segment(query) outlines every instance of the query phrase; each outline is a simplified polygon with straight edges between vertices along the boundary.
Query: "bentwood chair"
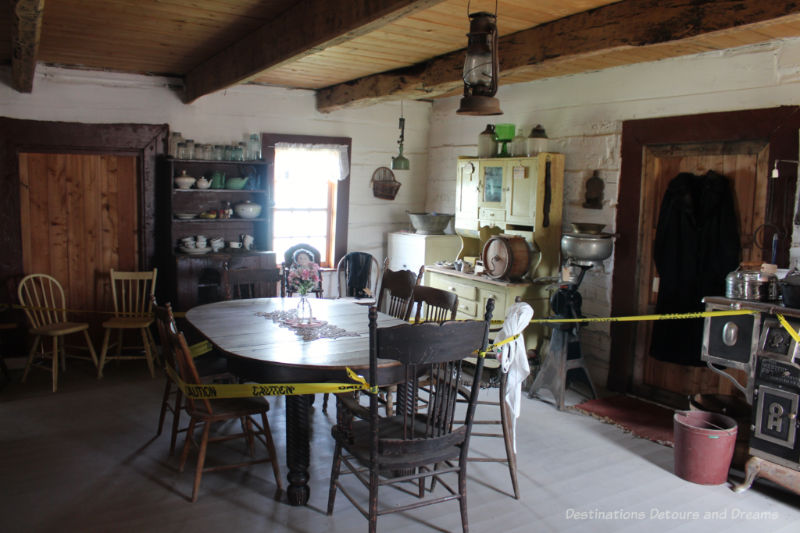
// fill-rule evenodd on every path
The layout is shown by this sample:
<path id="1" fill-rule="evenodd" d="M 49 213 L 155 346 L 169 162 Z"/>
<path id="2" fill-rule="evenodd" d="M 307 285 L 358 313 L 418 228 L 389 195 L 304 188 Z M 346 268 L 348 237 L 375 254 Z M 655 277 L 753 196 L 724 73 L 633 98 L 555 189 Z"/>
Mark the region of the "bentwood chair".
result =
<path id="1" fill-rule="evenodd" d="M 377 328 L 377 309 L 371 306 L 369 314 L 370 346 L 369 383 L 376 384 L 378 377 L 378 359 L 390 359 L 400 362 L 403 377 L 398 389 L 398 410 L 394 416 L 380 417 L 377 395 L 369 391 L 369 414 L 366 420 L 353 415 L 342 401 L 337 400 L 337 423 L 331 430 L 335 441 L 327 514 L 332 514 L 337 490 L 341 491 L 368 520 L 370 533 L 376 532 L 378 516 L 452 500 L 459 501 L 463 531 L 468 532 L 467 501 L 467 460 L 472 422 L 480 384 L 475 380 L 463 425 L 455 425 L 453 419 L 463 359 L 479 350 L 485 350 L 494 301 L 489 300 L 484 320 L 399 325 L 385 328 Z M 430 398 L 423 411 L 419 410 L 420 375 L 430 380 Z M 368 503 L 365 510 L 351 490 L 359 481 L 369 490 Z M 406 487 L 391 492 L 391 498 L 383 488 L 409 481 L 417 483 L 418 494 L 411 495 Z M 443 488 L 437 495 L 425 488 L 427 479 L 437 480 Z M 387 500 L 407 499 L 398 505 L 378 507 L 381 494 Z M 454 489 L 444 478 L 457 478 L 457 485 Z M 483 364 L 479 361 L 476 372 L 479 379 Z M 340 476 L 350 473 L 354 476 Z"/>
<path id="2" fill-rule="evenodd" d="M 376 301 L 376 296 L 380 266 L 376 258 L 371 254 L 364 252 L 350 252 L 341 258 L 337 265 L 338 298 L 352 298 L 365 305 L 374 305 Z"/>
<path id="3" fill-rule="evenodd" d="M 269 409 L 269 405 L 264 397 L 258 397 L 197 400 L 187 397 L 184 404 L 185 409 L 190 417 L 190 421 L 179 465 L 179 471 L 183 472 L 187 460 L 190 447 L 194 445 L 198 451 L 192 495 L 192 503 L 197 500 L 203 472 L 237 468 L 262 463 L 271 463 L 273 473 L 278 490 L 282 490 L 282 486 L 276 452 L 266 413 Z M 208 444 L 233 440 L 240 438 L 245 440 L 250 457 L 255 454 L 254 441 L 259 440 L 266 448 L 267 456 L 233 464 L 222 464 L 209 467 L 205 466 Z M 181 379 L 186 383 L 192 385 L 201 384 L 201 379 L 192 357 L 190 350 L 182 333 L 174 331 L 165 324 L 165 328 L 175 354 Z M 211 426 L 237 420 L 241 423 L 242 431 L 237 433 L 227 433 L 211 436 Z M 198 426 L 203 426 L 199 444 L 196 440 L 195 432 Z M 254 417 L 259 417 L 260 423 Z"/>
<path id="4" fill-rule="evenodd" d="M 292 268 L 297 265 L 309 262 L 313 262 L 319 265 L 321 260 L 321 253 L 314 247 L 305 243 L 301 243 L 288 248 L 284 254 L 281 283 L 281 297 L 292 297 L 297 290 L 288 280 L 288 275 Z M 318 299 L 323 297 L 322 279 L 312 291 Z"/>
<path id="5" fill-rule="evenodd" d="M 18 297 L 30 324 L 30 331 L 35 337 L 22 379 L 25 383 L 31 367 L 44 368 L 52 372 L 52 389 L 55 393 L 57 389 L 60 355 L 62 368 L 66 371 L 66 359 L 68 355 L 65 348 L 64 337 L 76 333 L 83 333 L 90 357 L 97 368 L 98 362 L 95 351 L 88 333 L 89 324 L 82 322 L 71 322 L 67 320 L 66 303 L 63 288 L 55 278 L 45 274 L 31 274 L 22 279 L 18 288 Z M 48 352 L 45 350 L 40 354 L 45 360 L 49 359 L 51 363 L 47 366 L 39 363 L 34 364 L 36 354 L 44 336 L 52 339 L 52 351 Z M 72 357 L 89 360 L 89 357 L 68 354 Z"/>
<path id="6" fill-rule="evenodd" d="M 149 328 L 153 324 L 152 307 L 152 296 L 154 295 L 157 275 L 157 269 L 143 272 L 128 272 L 111 269 L 110 276 L 114 309 L 114 317 L 102 323 L 105 330 L 98 369 L 98 378 L 102 378 L 105 364 L 110 360 L 146 360 L 151 377 L 155 376 L 153 359 L 156 352 L 155 342 Z M 143 354 L 123 354 L 124 347 L 124 335 L 125 331 L 137 331 L 141 338 L 141 345 L 129 345 L 128 349 L 142 350 Z M 110 344 L 111 334 L 115 329 L 119 334 L 115 345 Z M 116 355 L 109 356 L 108 351 L 112 346 L 116 346 Z"/>
<path id="7" fill-rule="evenodd" d="M 165 385 L 158 422 L 157 437 L 161 435 L 167 411 L 172 414 L 172 422 L 169 455 L 173 455 L 175 448 L 178 434 L 186 429 L 180 429 L 180 420 L 183 398 L 182 392 L 169 373 L 165 371 Z M 168 335 L 168 331 L 178 332 L 178 328 L 170 304 L 159 306 L 153 296 L 152 302 L 161 348 L 161 361 L 177 372 L 178 366 L 171 340 Z M 206 354 L 194 355 L 194 363 L 203 382 L 223 380 L 231 382 L 232 376 L 228 372 L 226 358 L 212 351 Z"/>

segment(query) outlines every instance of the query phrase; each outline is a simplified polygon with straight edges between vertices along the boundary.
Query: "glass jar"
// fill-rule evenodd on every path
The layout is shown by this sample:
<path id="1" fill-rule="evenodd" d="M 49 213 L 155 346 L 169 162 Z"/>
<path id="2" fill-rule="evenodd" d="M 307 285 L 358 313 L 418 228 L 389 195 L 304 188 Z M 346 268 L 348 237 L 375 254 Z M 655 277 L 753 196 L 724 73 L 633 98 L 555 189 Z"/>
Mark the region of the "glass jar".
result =
<path id="1" fill-rule="evenodd" d="M 181 142 L 177 143 L 176 153 L 176 157 L 179 159 L 189 159 L 186 144 L 185 142 Z"/>
<path id="2" fill-rule="evenodd" d="M 259 134 L 254 133 L 249 136 L 248 145 L 248 154 L 247 158 L 250 160 L 261 160 L 261 143 L 260 139 Z"/>
<path id="3" fill-rule="evenodd" d="M 238 145 L 238 151 L 236 152 L 238 156 L 236 160 L 246 160 L 248 157 L 248 147 L 247 143 L 243 142 L 239 142 Z"/>
<path id="4" fill-rule="evenodd" d="M 194 159 L 203 160 L 208 159 L 207 153 L 207 149 L 205 144 L 198 143 L 195 147 Z"/>
<path id="5" fill-rule="evenodd" d="M 233 146 L 229 145 L 225 145 L 224 148 L 223 160 L 233 160 Z"/>
<path id="6" fill-rule="evenodd" d="M 511 145 L 511 155 L 517 157 L 523 157 L 527 155 L 527 139 L 524 134 L 522 129 L 518 129 L 516 136 L 513 139 Z"/>
<path id="7" fill-rule="evenodd" d="M 483 158 L 494 157 L 497 153 L 497 140 L 494 125 L 492 124 L 488 124 L 485 130 L 478 135 L 478 157 Z"/>
<path id="8" fill-rule="evenodd" d="M 177 158 L 178 144 L 183 140 L 180 132 L 171 132 L 169 139 L 168 151 L 168 155 L 174 158 Z"/>
<path id="9" fill-rule="evenodd" d="M 187 139 L 183 142 L 185 143 L 186 151 L 186 157 L 182 159 L 194 159 L 194 151 L 195 147 L 193 139 Z"/>
<path id="10" fill-rule="evenodd" d="M 213 160 L 221 161 L 224 160 L 225 153 L 225 149 L 223 145 L 218 144 L 213 146 Z"/>

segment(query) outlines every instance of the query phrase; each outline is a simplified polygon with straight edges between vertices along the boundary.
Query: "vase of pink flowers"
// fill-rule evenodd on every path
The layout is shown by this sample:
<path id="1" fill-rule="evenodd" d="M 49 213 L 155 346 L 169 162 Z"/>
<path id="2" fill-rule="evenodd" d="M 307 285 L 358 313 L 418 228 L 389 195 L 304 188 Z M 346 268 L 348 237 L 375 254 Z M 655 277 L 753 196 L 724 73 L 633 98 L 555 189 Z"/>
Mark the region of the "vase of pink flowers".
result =
<path id="1" fill-rule="evenodd" d="M 290 269 L 287 280 L 289 287 L 300 294 L 300 300 L 297 306 L 297 319 L 299 323 L 310 323 L 313 319 L 313 314 L 310 302 L 308 298 L 308 293 L 314 290 L 318 285 L 320 281 L 320 276 L 319 267 L 314 261 L 301 264 L 296 264 Z"/>

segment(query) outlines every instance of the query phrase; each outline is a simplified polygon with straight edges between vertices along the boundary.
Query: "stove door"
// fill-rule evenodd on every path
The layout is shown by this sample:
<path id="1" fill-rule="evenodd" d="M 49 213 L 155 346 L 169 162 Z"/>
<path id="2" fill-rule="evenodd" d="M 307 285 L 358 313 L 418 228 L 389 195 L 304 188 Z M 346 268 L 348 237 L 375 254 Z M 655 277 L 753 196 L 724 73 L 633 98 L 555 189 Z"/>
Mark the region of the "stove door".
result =
<path id="1" fill-rule="evenodd" d="M 752 361 L 758 345 L 760 320 L 759 315 L 739 315 L 737 316 L 729 316 L 707 317 L 704 324 L 704 336 L 703 349 L 701 357 L 704 361 L 738 369 L 750 370 L 752 366 Z M 708 306 L 707 311 L 719 310 Z"/>

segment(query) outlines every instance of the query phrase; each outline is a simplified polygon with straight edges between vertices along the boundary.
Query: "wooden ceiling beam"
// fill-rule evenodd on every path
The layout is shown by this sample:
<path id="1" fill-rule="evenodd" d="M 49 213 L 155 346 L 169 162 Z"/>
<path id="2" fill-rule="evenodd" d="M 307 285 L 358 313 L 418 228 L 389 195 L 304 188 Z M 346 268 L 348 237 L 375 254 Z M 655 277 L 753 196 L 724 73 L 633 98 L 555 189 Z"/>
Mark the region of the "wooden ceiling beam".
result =
<path id="1" fill-rule="evenodd" d="M 291 8 L 257 30 L 191 70 L 185 77 L 184 102 L 189 103 L 202 96 L 248 80 L 266 69 L 287 63 L 370 32 L 396 20 L 439 3 L 444 0 L 301 0 Z"/>
<path id="2" fill-rule="evenodd" d="M 527 73 L 529 79 L 537 79 L 532 73 L 563 65 L 569 70 L 570 64 L 579 60 L 627 49 L 658 47 L 714 33 L 735 32 L 739 29 L 767 24 L 774 19 L 800 17 L 800 3 L 793 0 L 644 0 L 624 0 L 620 2 L 580 13 L 501 37 L 499 41 L 500 84 L 505 77 Z M 410 67 L 372 75 L 326 88 L 317 91 L 317 109 L 324 113 L 348 107 L 370 105 L 385 100 L 430 98 L 447 94 L 462 87 L 462 68 L 466 52 L 462 49 Z M 686 54 L 686 47 L 674 47 L 670 50 L 662 50 L 661 58 Z"/>
<path id="3" fill-rule="evenodd" d="M 34 75 L 38 56 L 44 6 L 44 0 L 11 0 L 11 8 L 13 16 L 12 29 L 12 56 L 11 60 L 12 74 L 12 88 L 20 92 L 27 93 L 32 93 Z"/>

